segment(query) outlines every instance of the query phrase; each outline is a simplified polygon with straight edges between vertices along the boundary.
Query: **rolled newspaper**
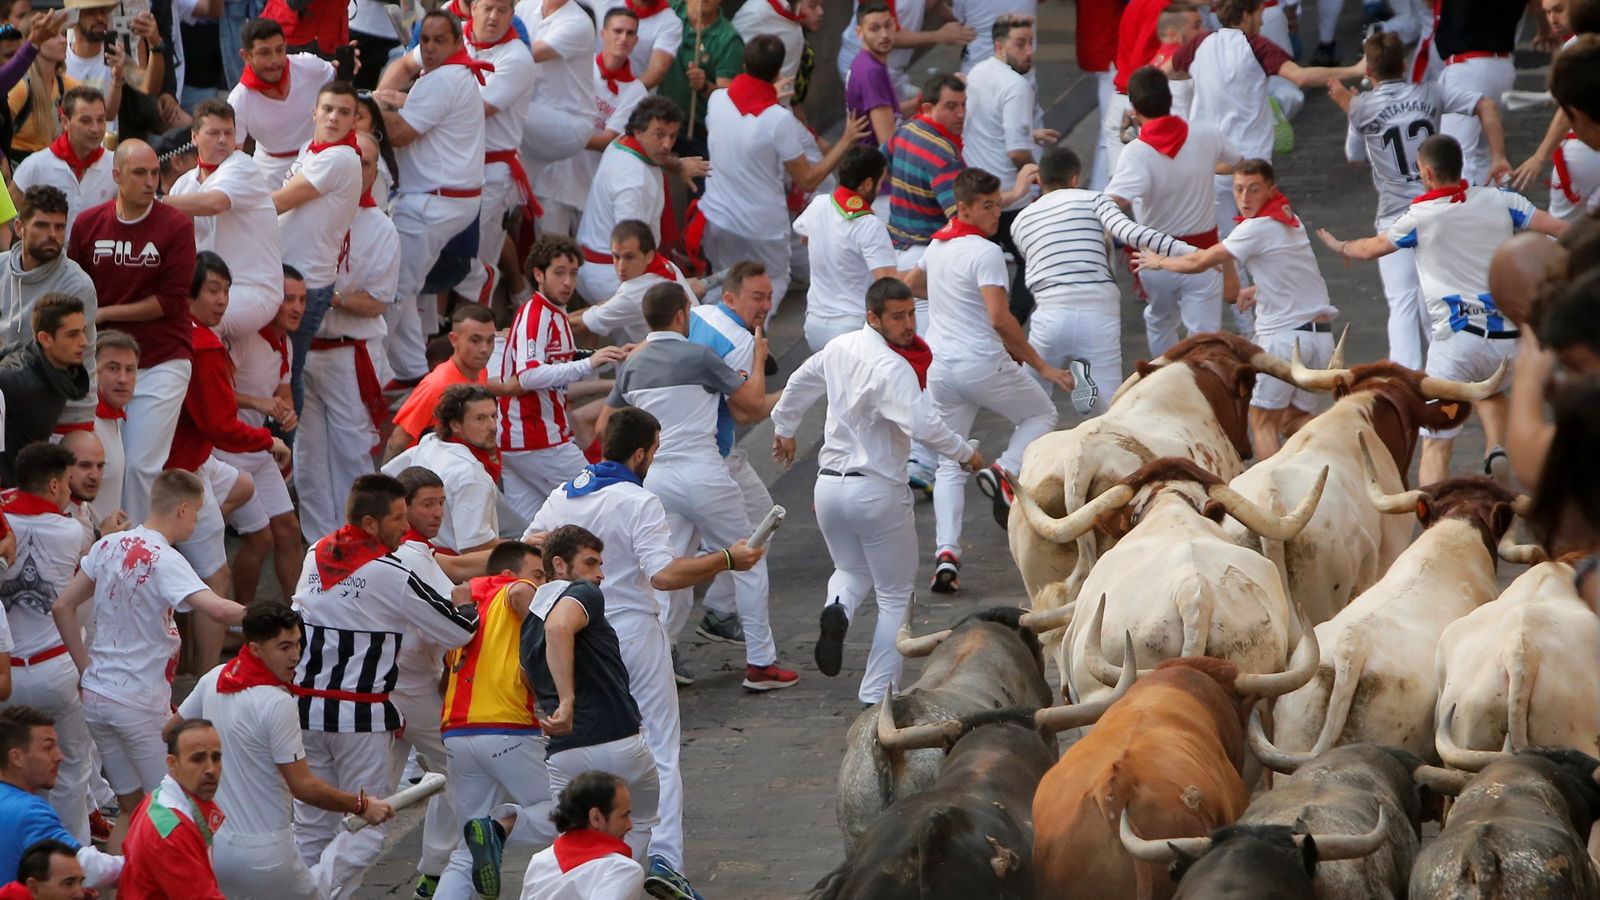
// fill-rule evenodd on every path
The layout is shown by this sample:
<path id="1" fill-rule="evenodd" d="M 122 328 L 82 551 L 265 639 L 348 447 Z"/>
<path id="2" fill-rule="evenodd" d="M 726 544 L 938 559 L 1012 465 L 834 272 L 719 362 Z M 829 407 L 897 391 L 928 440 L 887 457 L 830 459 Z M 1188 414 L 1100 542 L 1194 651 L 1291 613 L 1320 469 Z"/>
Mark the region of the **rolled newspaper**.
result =
<path id="1" fill-rule="evenodd" d="M 1553 104 L 1554 100 L 1550 92 L 1543 92 L 1516 90 L 1504 92 L 1501 98 L 1503 104 L 1508 110 L 1515 111 L 1530 108 L 1545 107 Z"/>
<path id="2" fill-rule="evenodd" d="M 440 773 L 425 773 L 417 784 L 408 786 L 383 800 L 397 812 L 428 798 L 444 789 L 446 782 L 445 776 Z M 344 828 L 351 833 L 358 832 L 369 824 L 358 815 L 346 815 L 342 821 Z"/>
<path id="3" fill-rule="evenodd" d="M 758 525 L 748 540 L 748 544 L 751 548 L 760 549 L 765 545 L 770 537 L 782 523 L 786 515 L 786 509 L 780 505 L 775 505 Z"/>

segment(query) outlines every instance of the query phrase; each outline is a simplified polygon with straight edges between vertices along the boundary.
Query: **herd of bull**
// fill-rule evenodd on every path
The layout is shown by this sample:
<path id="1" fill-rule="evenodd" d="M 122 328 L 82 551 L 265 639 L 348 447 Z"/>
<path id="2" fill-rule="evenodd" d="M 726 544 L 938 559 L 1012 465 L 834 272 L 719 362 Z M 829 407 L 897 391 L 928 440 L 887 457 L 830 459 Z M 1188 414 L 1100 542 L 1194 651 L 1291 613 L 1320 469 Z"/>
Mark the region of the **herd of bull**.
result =
<path id="1" fill-rule="evenodd" d="M 1323 371 L 1277 358 L 1235 335 L 1193 335 L 1126 380 L 1103 416 L 1035 441 L 1016 480 L 1008 536 L 1033 607 L 984 609 L 935 634 L 913 637 L 909 611 L 898 646 L 905 656 L 927 657 L 919 680 L 862 713 L 849 730 L 837 791 L 847 859 L 813 889 L 812 898 L 1323 898 L 1600 898 L 1600 874 L 1587 846 L 1600 809 L 1600 622 L 1576 594 L 1571 568 L 1515 541 L 1515 520 L 1527 502 L 1488 477 L 1457 477 L 1417 490 L 1405 486 L 1420 427 L 1445 428 L 1464 420 L 1471 402 L 1497 392 L 1505 371 L 1482 383 L 1446 382 L 1387 362 L 1343 368 L 1343 344 Z M 1281 452 L 1245 471 L 1247 404 L 1258 372 L 1334 394 L 1334 403 L 1287 441 Z M 1496 597 L 1496 558 L 1532 566 Z M 1045 653 L 1055 653 L 1063 706 L 1046 678 Z M 1288 776 L 1251 799 L 1264 768 Z M 1439 837 L 1422 847 L 1422 824 L 1441 821 Z M 1058 732 L 1077 738 L 1058 752 Z"/>

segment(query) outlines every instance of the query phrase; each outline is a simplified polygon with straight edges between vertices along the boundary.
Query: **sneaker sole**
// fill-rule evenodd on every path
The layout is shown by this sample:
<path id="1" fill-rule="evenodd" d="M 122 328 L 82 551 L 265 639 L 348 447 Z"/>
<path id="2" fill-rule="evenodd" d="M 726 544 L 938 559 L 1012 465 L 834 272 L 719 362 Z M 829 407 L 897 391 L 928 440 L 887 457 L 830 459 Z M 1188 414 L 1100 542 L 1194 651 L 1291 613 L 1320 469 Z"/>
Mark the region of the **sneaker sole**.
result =
<path id="1" fill-rule="evenodd" d="M 1486 458 L 1484 463 L 1485 473 L 1502 486 L 1509 488 L 1512 480 L 1512 472 L 1508 455 L 1503 450 L 1497 452 Z"/>
<path id="2" fill-rule="evenodd" d="M 500 862 L 493 848 L 493 837 L 483 819 L 473 819 L 463 827 L 463 835 L 472 860 L 471 880 L 475 891 L 486 900 L 495 900 L 500 894 Z"/>
<path id="3" fill-rule="evenodd" d="M 747 691 L 764 692 L 785 689 L 798 684 L 798 678 L 790 681 L 767 681 L 755 682 L 747 678 L 741 684 Z"/>
<path id="4" fill-rule="evenodd" d="M 1010 504 L 1006 502 L 999 477 L 993 470 L 986 468 L 975 476 L 980 493 L 991 500 L 993 515 L 998 525 L 1003 531 L 1008 529 L 1008 524 L 1010 509 Z"/>
<path id="5" fill-rule="evenodd" d="M 746 642 L 743 638 L 735 638 L 719 634 L 705 628 L 703 624 L 696 627 L 696 634 L 709 640 L 730 644 L 737 646 L 744 646 Z"/>
<path id="6" fill-rule="evenodd" d="M 958 571 L 936 571 L 930 590 L 935 593 L 955 593 L 959 591 L 958 578 Z"/>
<path id="7" fill-rule="evenodd" d="M 1092 377 L 1090 363 L 1086 360 L 1075 359 L 1070 362 L 1069 371 L 1073 376 L 1075 384 L 1070 396 L 1071 401 L 1076 411 L 1083 415 L 1087 415 L 1095 409 L 1098 404 L 1099 390 Z"/>
<path id="8" fill-rule="evenodd" d="M 658 876 L 649 876 L 644 883 L 644 890 L 649 896 L 663 900 L 694 900 L 693 896 L 684 892 L 667 880 Z"/>
<path id="9" fill-rule="evenodd" d="M 691 677 L 679 674 L 675 672 L 674 677 L 675 683 L 679 686 L 690 686 L 695 683 L 695 679 Z"/>
<path id="10" fill-rule="evenodd" d="M 841 605 L 831 604 L 822 611 L 820 619 L 820 634 L 814 652 L 814 658 L 819 670 L 826 676 L 831 677 L 837 676 L 842 666 L 842 650 L 849 623 Z"/>

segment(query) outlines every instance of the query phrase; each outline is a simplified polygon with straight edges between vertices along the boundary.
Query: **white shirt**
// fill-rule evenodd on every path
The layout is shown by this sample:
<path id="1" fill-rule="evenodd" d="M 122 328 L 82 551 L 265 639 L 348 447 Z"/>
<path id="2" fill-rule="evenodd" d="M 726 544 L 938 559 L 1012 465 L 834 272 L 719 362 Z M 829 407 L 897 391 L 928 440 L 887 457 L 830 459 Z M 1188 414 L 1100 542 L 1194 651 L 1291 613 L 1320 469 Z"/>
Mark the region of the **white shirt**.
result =
<path id="1" fill-rule="evenodd" d="M 866 292 L 873 281 L 872 271 L 882 268 L 897 269 L 895 252 L 884 221 L 871 213 L 870 206 L 859 214 L 850 214 L 841 209 L 831 194 L 818 194 L 794 222 L 793 231 L 806 239 L 810 263 L 811 277 L 807 292 L 806 316 L 820 318 L 851 318 L 864 322 Z"/>
<path id="2" fill-rule="evenodd" d="M 24 192 L 30 187 L 41 185 L 57 187 L 66 195 L 68 205 L 67 228 L 68 236 L 77 216 L 86 209 L 112 200 L 117 192 L 112 176 L 113 153 L 108 150 L 85 171 L 81 183 L 74 175 L 67 163 L 46 148 L 28 155 L 14 170 L 13 182 L 18 192 Z"/>
<path id="3" fill-rule="evenodd" d="M 1271 160 L 1273 155 L 1275 130 L 1267 93 L 1267 77 L 1243 32 L 1236 28 L 1222 28 L 1208 37 L 1197 49 L 1189 69 L 1195 84 L 1190 120 L 1205 123 L 1232 137 L 1244 157 Z"/>
<path id="4" fill-rule="evenodd" d="M 759 35 L 769 34 L 780 38 L 784 48 L 784 58 L 780 72 L 781 77 L 791 79 L 798 73 L 805 45 L 804 29 L 801 24 L 786 17 L 776 8 L 775 4 L 782 4 L 787 11 L 787 0 L 749 0 L 740 6 L 730 22 L 746 45 Z M 783 105 L 792 106 L 790 101 L 785 100 Z"/>
<path id="5" fill-rule="evenodd" d="M 376 207 L 360 208 L 349 228 L 350 249 L 339 266 L 334 287 L 342 296 L 366 291 L 375 301 L 394 303 L 400 266 L 400 246 L 397 231 L 391 219 Z M 383 337 L 388 333 L 383 315 L 369 317 L 357 316 L 340 309 L 330 308 L 316 332 L 317 337 L 371 339 Z"/>
<path id="6" fill-rule="evenodd" d="M 1112 239 L 1124 244 L 1151 249 L 1163 255 L 1182 255 L 1193 251 L 1195 247 L 1130 220 L 1106 194 L 1080 189 L 1058 189 L 1047 192 L 1020 212 L 1013 221 L 1010 234 L 1023 258 L 1026 283 L 1040 307 L 1074 308 L 1117 316 L 1121 294 L 1111 267 Z"/>
<path id="7" fill-rule="evenodd" d="M 591 105 L 591 75 L 592 55 L 598 42 L 594 22 L 577 2 L 565 2 L 547 18 L 543 17 L 543 0 L 522 0 L 515 8 L 515 15 L 522 20 L 534 45 L 544 43 L 559 54 L 556 58 L 538 64 L 531 106 L 546 107 L 576 114 L 587 114 Z M 640 45 L 644 45 L 643 32 L 644 24 L 640 23 Z M 677 22 L 677 16 L 668 9 L 665 14 Z"/>
<path id="8" fill-rule="evenodd" d="M 662 170 L 627 148 L 613 141 L 603 152 L 591 183 L 576 235 L 577 242 L 588 250 L 609 255 L 611 233 L 618 222 L 633 219 L 646 222 L 658 243 L 660 239 L 660 223 L 665 201 L 665 186 Z"/>
<path id="9" fill-rule="evenodd" d="M 1309 239 L 1309 230 L 1303 219 L 1298 227 L 1291 227 L 1273 219 L 1258 217 L 1239 222 L 1222 244 L 1246 268 L 1257 289 L 1255 303 L 1256 331 L 1262 334 L 1291 330 L 1323 316 L 1336 317 L 1337 311 L 1331 302 Z"/>
<path id="10" fill-rule="evenodd" d="M 1422 142 L 1439 131 L 1443 114 L 1473 115 L 1482 95 L 1438 80 L 1414 84 L 1404 80 L 1380 82 L 1372 90 L 1357 94 L 1350 103 L 1345 149 L 1347 159 L 1353 162 L 1365 160 L 1370 163 L 1372 180 L 1378 192 L 1377 228 L 1384 228 L 1406 209 L 1411 200 L 1424 191 L 1417 163 L 1417 153 Z"/>
<path id="11" fill-rule="evenodd" d="M 66 74 L 79 82 L 81 86 L 93 87 L 108 97 L 113 81 L 113 73 L 111 68 L 105 61 L 104 51 L 95 53 L 87 57 L 80 57 L 72 47 L 75 29 L 67 29 L 67 49 L 65 60 Z M 118 110 L 107 108 L 107 133 L 112 134 L 118 133 Z"/>
<path id="12" fill-rule="evenodd" d="M 485 121 L 485 146 L 487 151 L 520 149 L 528 106 L 534 91 L 536 66 L 527 45 L 514 37 L 504 43 L 488 48 L 478 48 L 468 44 L 470 56 L 494 64 L 495 72 L 485 73 L 485 84 L 479 89 L 483 101 L 499 110 Z"/>
<path id="13" fill-rule="evenodd" d="M 650 287 L 668 280 L 653 273 L 647 272 L 635 278 L 621 282 L 615 294 L 605 302 L 588 308 L 582 314 L 582 325 L 595 334 L 614 337 L 620 344 L 643 341 L 650 330 L 644 319 L 642 304 L 644 294 Z M 699 302 L 686 285 L 686 278 L 673 263 L 667 261 L 667 266 L 676 276 L 677 283 L 682 284 L 692 306 Z"/>
<path id="14" fill-rule="evenodd" d="M 1398 248 L 1415 247 L 1418 277 L 1433 326 L 1433 340 L 1441 340 L 1469 325 L 1489 331 L 1513 330 L 1515 326 L 1501 316 L 1490 295 L 1488 281 L 1489 263 L 1495 250 L 1516 231 L 1526 228 L 1537 209 L 1524 196 L 1495 187 L 1468 187 L 1465 202 L 1453 203 L 1448 196 L 1414 203 L 1384 233 Z"/>
<path id="15" fill-rule="evenodd" d="M 1010 13 L 1020 14 L 1032 18 L 1036 17 L 1037 0 L 953 0 L 952 11 L 955 19 L 976 30 L 976 35 L 962 50 L 962 73 L 970 73 L 978 63 L 993 56 L 994 48 L 992 29 L 994 22 L 1002 15 Z"/>
<path id="16" fill-rule="evenodd" d="M 307 52 L 289 55 L 285 77 L 289 78 L 289 91 L 282 100 L 252 90 L 241 84 L 235 86 L 226 98 L 236 114 L 236 138 L 239 145 L 254 136 L 256 143 L 255 158 L 267 183 L 274 189 L 280 186 L 303 146 L 312 138 L 314 130 L 313 115 L 317 96 L 322 86 L 335 78 L 336 70 L 331 63 Z"/>
<path id="17" fill-rule="evenodd" d="M 630 857 L 613 854 L 590 860 L 563 873 L 555 855 L 555 849 L 551 845 L 532 857 L 525 873 L 520 900 L 635 900 L 640 896 L 645 876 L 643 867 Z"/>
<path id="18" fill-rule="evenodd" d="M 440 701 L 439 682 L 444 656 L 448 648 L 421 631 L 413 629 L 404 638 L 396 662 L 398 674 L 392 693 L 402 696 Z M 438 564 L 433 549 L 418 541 L 405 541 L 393 554 L 441 597 L 450 597 L 454 585 Z"/>
<path id="19" fill-rule="evenodd" d="M 232 276 L 230 291 L 237 293 L 248 291 L 267 297 L 282 298 L 282 255 L 279 243 L 278 218 L 271 196 L 271 191 L 254 159 L 237 149 L 201 182 L 198 166 L 184 174 L 174 184 L 170 194 L 176 196 L 213 191 L 224 193 L 231 203 L 227 210 L 215 216 L 199 216 L 194 219 L 197 250 L 212 250 L 224 259 Z"/>
<path id="20" fill-rule="evenodd" d="M 229 835 L 288 835 L 292 826 L 292 794 L 278 766 L 290 764 L 306 757 L 295 699 L 285 687 L 262 685 L 229 694 L 219 694 L 216 683 L 225 664 L 204 674 L 177 710 L 183 718 L 205 718 L 215 724 L 227 763 L 223 768 L 214 800 L 227 816 L 219 831 Z"/>
<path id="21" fill-rule="evenodd" d="M 0 640 L 7 652 L 24 659 L 61 645 L 63 640 L 51 614 L 51 605 L 76 572 L 85 544 L 85 533 L 78 520 L 68 515 L 53 513 L 22 515 L 12 512 L 6 518 L 16 535 L 16 561 L 0 575 L 0 600 L 4 603 L 6 624 L 0 628 L 4 633 Z"/>
<path id="22" fill-rule="evenodd" d="M 1209 125 L 1191 121 L 1186 142 L 1171 159 L 1141 139 L 1125 145 L 1119 157 L 1117 168 L 1104 193 L 1131 201 L 1142 200 L 1141 223 L 1176 238 L 1209 232 L 1216 227 L 1214 195 L 1215 169 L 1218 164 L 1232 165 L 1241 159 L 1239 152 L 1229 138 Z"/>
<path id="23" fill-rule="evenodd" d="M 664 4 L 657 13 L 637 21 L 637 43 L 630 57 L 631 66 L 636 76 L 643 74 L 647 69 L 654 53 L 664 53 L 675 58 L 683 40 L 683 22 L 669 5 Z M 596 34 L 595 49 L 600 50 L 600 38 Z M 603 18 L 604 9 L 595 17 L 597 21 Z"/>
<path id="24" fill-rule="evenodd" d="M 568 495 L 569 481 L 552 492 L 531 523 L 523 538 L 567 524 L 579 525 L 600 538 L 605 548 L 605 572 L 604 589 L 608 618 L 613 610 L 625 610 L 658 618 L 660 609 L 650 580 L 675 560 L 664 508 L 658 497 L 640 484 L 619 481 L 578 497 Z"/>
<path id="25" fill-rule="evenodd" d="M 828 405 L 823 444 L 818 457 L 819 466 L 837 472 L 857 472 L 898 486 L 906 483 L 906 463 L 913 438 L 943 456 L 963 460 L 971 457 L 971 448 L 944 423 L 927 394 L 920 387 L 910 363 L 893 351 L 878 332 L 865 325 L 860 331 L 839 336 L 809 358 L 791 375 L 771 416 L 776 436 L 793 438 L 807 409 L 819 396 L 827 395 Z"/>
<path id="26" fill-rule="evenodd" d="M 1593 210 L 1596 199 L 1600 197 L 1600 153 L 1574 137 L 1567 137 L 1558 146 L 1556 152 L 1566 168 L 1567 182 L 1558 171 L 1553 173 L 1549 208 L 1550 214 L 1575 225 L 1588 211 Z M 1564 191 L 1563 186 L 1568 186 L 1577 197 L 1577 202 L 1570 201 Z"/>
<path id="27" fill-rule="evenodd" d="M 121 508 L 121 495 L 126 466 L 124 446 L 122 440 L 122 429 L 123 419 L 107 419 L 96 416 L 94 423 L 95 434 L 100 439 L 105 455 L 106 464 L 102 477 L 100 491 L 90 505 L 98 522 L 103 521 Z"/>
<path id="28" fill-rule="evenodd" d="M 286 335 L 282 342 L 282 352 L 275 348 L 257 331 L 223 338 L 234 366 L 233 380 L 236 393 L 256 397 L 272 397 L 280 387 L 290 383 L 289 374 L 293 357 L 292 337 Z M 258 428 L 265 424 L 265 413 L 240 406 L 238 416 L 239 420 Z"/>
<path id="29" fill-rule="evenodd" d="M 536 194 L 545 202 L 554 201 L 582 210 L 587 217 L 586 202 L 604 151 L 583 149 L 574 155 L 541 167 L 531 180 Z M 609 130 L 618 136 L 626 134 L 627 123 L 634 109 L 649 93 L 640 80 L 617 82 L 617 92 L 613 94 L 596 61 L 592 65 L 594 88 L 594 130 L 596 134 Z M 657 170 L 657 185 L 661 181 Z"/>
<path id="30" fill-rule="evenodd" d="M 804 155 L 803 127 L 791 111 L 778 104 L 763 110 L 759 116 L 741 115 L 724 89 L 714 92 L 706 104 L 706 124 L 709 135 L 709 159 L 712 168 L 699 206 L 709 223 L 756 240 L 785 239 L 789 228 L 783 165 Z"/>
<path id="31" fill-rule="evenodd" d="M 87 648 L 90 662 L 82 677 L 82 687 L 126 706 L 142 710 L 163 711 L 170 707 L 172 677 L 181 643 L 173 613 L 189 611 L 188 597 L 208 588 L 182 556 L 162 535 L 141 525 L 101 538 L 81 561 L 82 571 L 95 582 L 93 601 L 93 643 Z"/>
<path id="32" fill-rule="evenodd" d="M 362 175 L 360 157 L 354 149 L 346 146 L 335 146 L 314 154 L 305 149 L 290 168 L 290 177 L 301 172 L 319 190 L 320 196 L 280 215 L 278 220 L 283 261 L 299 270 L 305 276 L 307 288 L 323 288 L 335 283 L 337 263 L 346 233 L 358 209 Z"/>
<path id="33" fill-rule="evenodd" d="M 423 436 L 417 445 L 403 452 L 382 467 L 383 473 L 395 476 L 413 464 L 433 470 L 445 484 L 446 514 L 434 542 L 439 545 L 460 552 L 486 543 L 498 537 L 498 526 L 495 483 L 483 466 L 465 445 L 441 440 L 435 432 Z"/>
<path id="34" fill-rule="evenodd" d="M 963 158 L 967 165 L 984 169 L 1000 178 L 1004 185 L 1014 181 L 1019 168 L 1008 154 L 1015 152 L 1033 153 L 1035 149 L 1032 133 L 1035 93 L 1027 78 L 1013 69 L 1002 59 L 992 55 L 974 66 L 967 77 L 968 114 L 963 133 Z M 1027 205 L 1029 198 L 1026 194 L 1006 209 L 1015 210 Z"/>
<path id="35" fill-rule="evenodd" d="M 423 193 L 444 188 L 467 189 L 482 188 L 485 145 L 485 124 L 480 87 L 473 72 L 463 65 L 444 65 L 423 74 L 413 85 L 399 114 L 421 136 L 408 145 L 397 149 L 401 193 Z"/>
<path id="36" fill-rule="evenodd" d="M 998 245 L 981 236 L 968 235 L 952 239 L 932 241 L 917 267 L 927 271 L 929 323 L 925 336 L 934 354 L 935 364 L 957 360 L 1008 360 L 1004 347 L 990 322 L 981 289 L 987 287 L 1008 288 L 1009 279 L 1003 253 Z"/>

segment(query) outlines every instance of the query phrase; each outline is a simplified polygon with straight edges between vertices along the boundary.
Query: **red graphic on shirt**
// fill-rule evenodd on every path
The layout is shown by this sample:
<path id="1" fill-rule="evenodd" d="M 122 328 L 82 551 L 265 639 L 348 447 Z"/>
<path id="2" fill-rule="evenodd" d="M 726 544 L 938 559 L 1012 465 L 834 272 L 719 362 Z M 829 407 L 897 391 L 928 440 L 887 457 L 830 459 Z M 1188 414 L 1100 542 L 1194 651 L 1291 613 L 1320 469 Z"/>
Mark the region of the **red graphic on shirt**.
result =
<path id="1" fill-rule="evenodd" d="M 160 554 L 147 546 L 142 537 L 124 537 L 118 544 L 124 554 L 120 567 L 123 573 L 134 575 L 134 585 L 141 585 L 148 580 Z"/>

